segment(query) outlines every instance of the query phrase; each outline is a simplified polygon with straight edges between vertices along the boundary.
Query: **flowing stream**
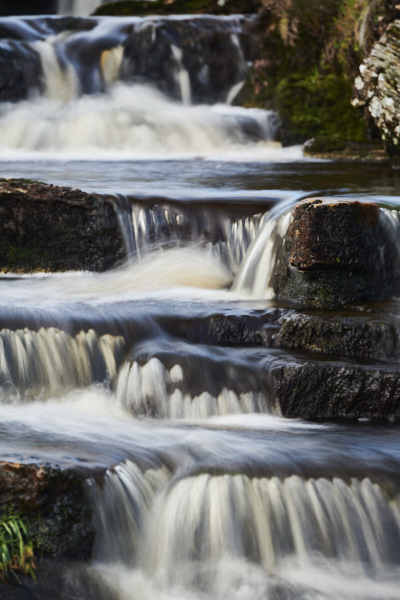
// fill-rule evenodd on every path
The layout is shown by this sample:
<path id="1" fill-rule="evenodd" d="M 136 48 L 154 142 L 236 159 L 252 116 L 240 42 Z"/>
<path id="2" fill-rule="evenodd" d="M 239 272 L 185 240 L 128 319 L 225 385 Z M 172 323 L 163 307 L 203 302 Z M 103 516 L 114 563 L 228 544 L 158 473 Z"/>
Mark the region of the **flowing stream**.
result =
<path id="1" fill-rule="evenodd" d="M 274 113 L 234 106 L 252 60 L 252 19 L 243 17 L 185 17 L 67 20 L 51 17 L 1 19 L 0 50 L 18 66 L 12 95 L 0 102 L 0 176 L 23 177 L 112 195 L 128 257 L 118 269 L 99 274 L 83 272 L 0 276 L 0 460 L 49 463 L 106 468 L 104 482 L 88 479 L 88 493 L 93 506 L 96 537 L 91 565 L 74 565 L 66 580 L 70 599 L 95 600 L 394 600 L 400 598 L 400 447 L 396 423 L 317 424 L 283 418 L 271 387 L 270 370 L 293 357 L 267 344 L 276 331 L 277 319 L 294 308 L 274 302 L 268 284 L 277 244 L 288 226 L 291 208 L 302 198 L 318 195 L 376 200 L 386 207 L 398 231 L 399 175 L 388 166 L 314 161 L 304 158 L 300 147 L 282 148 L 276 138 L 278 122 Z M 385 323 L 385 303 L 355 307 L 359 321 Z M 228 72 L 218 72 L 218 56 L 230 57 Z M 398 305 L 393 301 L 391 317 L 398 315 Z M 299 360 L 314 360 L 299 352 Z M 389 362 L 397 370 L 398 357 Z"/>

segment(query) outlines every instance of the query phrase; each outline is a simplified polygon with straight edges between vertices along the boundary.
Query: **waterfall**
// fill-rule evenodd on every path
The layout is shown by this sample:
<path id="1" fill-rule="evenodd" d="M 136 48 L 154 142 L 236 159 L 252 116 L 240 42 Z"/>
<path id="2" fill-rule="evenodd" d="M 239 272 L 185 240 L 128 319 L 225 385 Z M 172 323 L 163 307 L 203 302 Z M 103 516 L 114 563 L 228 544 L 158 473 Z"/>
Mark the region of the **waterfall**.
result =
<path id="1" fill-rule="evenodd" d="M 202 590 L 206 597 L 243 599 L 280 598 L 302 598 L 359 599 L 398 598 L 396 585 L 390 574 L 398 573 L 400 566 L 400 515 L 398 499 L 387 500 L 382 487 L 367 478 L 347 481 L 337 478 L 304 479 L 295 475 L 287 477 L 253 478 L 243 474 L 214 476 L 206 473 L 173 481 L 165 470 L 142 472 L 129 462 L 109 472 L 102 488 L 92 482 L 91 487 L 98 533 L 97 544 L 97 561 L 90 575 L 102 586 L 116 590 L 121 600 L 128 600 L 160 594 L 199 598 L 195 590 Z M 328 597 L 324 588 L 329 580 Z M 147 592 L 141 597 L 142 585 Z M 351 584 L 357 582 L 357 591 Z"/>
<path id="2" fill-rule="evenodd" d="M 249 202 L 245 209 L 238 208 L 235 215 L 231 210 L 207 205 L 197 212 L 196 219 L 192 218 L 193 205 L 187 202 L 176 203 L 160 198 L 145 203 L 132 198 L 130 199 L 122 196 L 116 199 L 116 207 L 128 254 L 131 258 L 142 259 L 157 248 L 167 248 L 180 247 L 188 243 L 199 244 L 210 247 L 213 255 L 222 260 L 231 272 L 237 272 L 249 247 L 255 238 L 266 217 L 265 211 L 268 207 L 268 202 L 263 209 L 259 204 L 253 205 Z M 240 214 L 244 212 L 251 214 Z"/>
<path id="3" fill-rule="evenodd" d="M 97 559 L 109 562 L 120 560 L 128 565 L 134 564 L 137 559 L 142 548 L 143 527 L 148 518 L 154 495 L 159 488 L 168 481 L 169 475 L 167 468 L 161 468 L 157 470 L 147 470 L 144 474 L 132 461 L 127 461 L 106 472 L 102 487 L 97 486 L 94 481 L 89 481 L 89 492 L 91 496 L 95 513 L 94 517 L 97 531 Z"/>
<path id="4" fill-rule="evenodd" d="M 87 16 L 91 14 L 100 4 L 102 4 L 101 0 L 57 0 L 57 13 L 60 15 Z"/>
<path id="5" fill-rule="evenodd" d="M 16 393 L 29 397 L 40 392 L 48 396 L 67 387 L 87 386 L 97 381 L 113 380 L 116 376 L 124 348 L 124 338 L 107 335 L 100 336 L 92 330 L 82 331 L 74 337 L 63 331 L 55 328 L 41 329 L 37 332 L 27 329 L 12 331 L 5 329 L 0 330 L 0 384 L 2 388 L 0 401 L 3 402 Z"/>
<path id="6" fill-rule="evenodd" d="M 246 109 L 230 105 L 245 82 L 250 65 L 255 56 L 254 19 L 246 17 L 183 16 L 185 17 L 107 18 L 74 19 L 16 18 L 1 19 L 0 46 L 8 55 L 0 59 L 0 68 L 6 68 L 11 62 L 18 73 L 18 86 L 0 90 L 0 151 L 8 155 L 11 150 L 17 156 L 22 152 L 56 154 L 60 153 L 93 158 L 96 153 L 104 157 L 120 156 L 157 157 L 174 154 L 178 156 L 201 156 L 246 150 L 277 153 L 277 146 L 272 144 L 278 125 L 275 113 L 258 109 Z M 217 58 L 209 42 L 211 38 L 218 43 L 219 53 Z"/>
<path id="7" fill-rule="evenodd" d="M 125 408 L 130 409 L 135 416 L 154 416 L 162 418 L 182 419 L 182 418 L 195 420 L 202 419 L 217 415 L 240 414 L 260 412 L 271 412 L 268 400 L 265 393 L 250 391 L 240 393 L 223 387 L 218 395 L 214 396 L 208 389 L 208 381 L 204 381 L 204 390 L 197 395 L 192 395 L 187 388 L 188 384 L 185 378 L 181 365 L 175 364 L 171 369 L 167 369 L 158 358 L 152 358 L 142 366 L 136 362 L 126 363 L 119 372 L 116 394 L 118 403 Z"/>
<path id="8" fill-rule="evenodd" d="M 278 258 L 279 253 L 282 247 L 282 242 L 290 224 L 291 216 L 291 211 L 293 200 L 288 203 L 284 203 L 284 208 L 280 205 L 277 211 L 271 211 L 266 218 L 262 228 L 259 231 L 241 264 L 234 282 L 232 288 L 236 292 L 260 298 L 272 299 L 274 296 L 274 291 L 270 284 L 271 280 Z"/>

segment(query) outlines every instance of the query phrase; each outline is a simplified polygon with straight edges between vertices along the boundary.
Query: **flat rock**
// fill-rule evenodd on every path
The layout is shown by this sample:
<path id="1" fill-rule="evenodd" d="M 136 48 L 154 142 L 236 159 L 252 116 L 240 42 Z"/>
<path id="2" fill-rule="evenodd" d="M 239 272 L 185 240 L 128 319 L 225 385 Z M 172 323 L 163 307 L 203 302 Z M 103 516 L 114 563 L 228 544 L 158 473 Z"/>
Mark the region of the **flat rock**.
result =
<path id="1" fill-rule="evenodd" d="M 0 180 L 0 271 L 23 273 L 38 271 L 48 272 L 74 270 L 103 271 L 119 264 L 125 256 L 124 244 L 111 197 L 83 192 L 79 190 L 45 184 L 15 180 Z"/>
<path id="2" fill-rule="evenodd" d="M 310 362 L 293 359 L 275 367 L 272 372 L 273 387 L 281 408 L 282 416 L 321 421 L 338 420 L 372 419 L 377 420 L 398 419 L 400 415 L 400 379 L 398 371 L 394 368 L 377 365 L 364 366 L 342 363 Z"/>

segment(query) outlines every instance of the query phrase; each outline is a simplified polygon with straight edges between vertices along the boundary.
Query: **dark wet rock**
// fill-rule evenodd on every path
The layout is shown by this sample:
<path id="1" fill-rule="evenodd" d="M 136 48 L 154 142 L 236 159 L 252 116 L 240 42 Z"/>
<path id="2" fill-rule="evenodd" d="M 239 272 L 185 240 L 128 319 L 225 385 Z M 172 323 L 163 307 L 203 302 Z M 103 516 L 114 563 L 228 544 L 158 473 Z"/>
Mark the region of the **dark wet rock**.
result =
<path id="1" fill-rule="evenodd" d="M 272 338 L 272 347 L 323 355 L 331 357 L 349 358 L 354 360 L 392 362 L 400 357 L 400 323 L 395 319 L 384 319 L 376 315 L 369 318 L 358 316 L 304 314 L 293 312 L 281 318 L 279 331 Z"/>
<path id="2" fill-rule="evenodd" d="M 307 362 L 293 360 L 272 369 L 272 379 L 274 391 L 281 408 L 283 416 L 315 420 L 387 419 L 400 417 L 400 377 L 396 368 L 377 366 L 358 366 L 342 363 Z"/>
<path id="3" fill-rule="evenodd" d="M 16 45 L 9 43 L 4 43 L 0 45 L 0 102 L 13 102 L 26 99 L 30 93 L 39 88 L 41 71 L 39 58 L 36 52 L 26 44 Z"/>
<path id="4" fill-rule="evenodd" d="M 70 565 L 82 561 L 87 561 L 91 556 L 94 534 L 92 519 L 92 509 L 86 494 L 86 482 L 89 472 L 70 467 L 64 468 L 54 465 L 40 463 L 36 464 L 25 464 L 0 461 L 0 517 L 10 515 L 19 515 L 27 527 L 28 537 L 26 541 L 32 543 L 36 563 L 35 579 L 18 571 L 15 577 L 10 575 L 7 582 L 0 581 L 0 598 L 7 600 L 41 600 L 45 598 L 65 598 L 61 593 L 64 578 Z M 91 471 L 90 475 L 97 475 Z"/>
<path id="5" fill-rule="evenodd" d="M 229 346 L 270 346 L 272 335 L 277 332 L 279 328 L 277 324 L 282 312 L 277 309 L 264 310 L 245 312 L 241 314 L 218 313 L 203 317 L 177 318 L 170 316 L 164 319 L 159 319 L 159 323 L 168 334 L 195 343 Z"/>
<path id="6" fill-rule="evenodd" d="M 91 508 L 84 489 L 87 473 L 73 469 L 62 469 L 56 465 L 40 464 L 22 464 L 0 461 L 0 498 L 1 514 L 20 514 L 27 524 L 34 547 L 38 553 L 54 558 L 58 557 L 84 559 L 90 556 L 93 540 L 92 516 Z"/>
<path id="7" fill-rule="evenodd" d="M 35 3 L 30 0 L 18 0 L 18 2 L 7 0 L 0 0 L 0 16 L 11 16 L 19 14 L 21 15 L 44 14 L 55 14 L 57 11 L 57 0 L 35 0 Z"/>
<path id="8" fill-rule="evenodd" d="M 399 259 L 394 236 L 388 232 L 384 217 L 376 204 L 345 200 L 334 200 L 308 199 L 298 204 L 294 210 L 292 222 L 285 237 L 275 271 L 271 282 L 277 298 L 292 301 L 305 307 L 322 308 L 336 308 L 355 301 L 381 299 L 390 295 L 400 289 Z"/>
<path id="9" fill-rule="evenodd" d="M 144 0 L 118 0 L 120 1 L 106 2 L 102 3 L 92 14 L 96 16 L 134 16 L 163 15 L 196 14 L 219 15 L 244 14 L 256 13 L 262 4 L 260 0 L 230 0 L 226 2 L 218 2 L 218 0 L 152 0 L 148 1 Z"/>
<path id="10" fill-rule="evenodd" d="M 22 464 L 1 461 L 0 466 L 0 514 L 20 514 L 27 524 L 34 547 L 38 556 L 42 555 L 54 558 L 86 559 L 90 556 L 93 540 L 92 516 L 91 508 L 84 489 L 87 473 L 71 468 L 62 469 L 56 465 L 40 464 Z"/>
<path id="11" fill-rule="evenodd" d="M 186 71 L 190 87 L 191 102 L 204 103 L 225 102 L 232 88 L 246 79 L 249 61 L 255 60 L 258 50 L 254 20 L 243 17 L 230 21 L 224 21 L 209 17 L 189 19 L 168 20 L 159 18 L 145 23 L 131 35 L 127 37 L 124 43 L 124 59 L 121 72 L 121 79 L 135 82 L 151 84 L 164 93 L 178 100 L 183 100 L 179 73 L 182 69 Z"/>
<path id="12" fill-rule="evenodd" d="M 2 180 L 0 184 L 0 271 L 15 272 L 84 270 L 103 271 L 114 266 L 124 258 L 125 254 L 123 242 L 111 198 L 94 194 L 89 194 L 78 190 L 31 182 Z"/>
<path id="13" fill-rule="evenodd" d="M 352 102 L 353 106 L 364 108 L 369 114 L 379 131 L 388 153 L 391 157 L 400 160 L 400 76 L 398 67 L 400 58 L 400 20 L 396 20 L 389 25 L 385 33 L 375 45 L 360 67 L 360 73 L 355 80 L 354 89 L 355 97 Z"/>

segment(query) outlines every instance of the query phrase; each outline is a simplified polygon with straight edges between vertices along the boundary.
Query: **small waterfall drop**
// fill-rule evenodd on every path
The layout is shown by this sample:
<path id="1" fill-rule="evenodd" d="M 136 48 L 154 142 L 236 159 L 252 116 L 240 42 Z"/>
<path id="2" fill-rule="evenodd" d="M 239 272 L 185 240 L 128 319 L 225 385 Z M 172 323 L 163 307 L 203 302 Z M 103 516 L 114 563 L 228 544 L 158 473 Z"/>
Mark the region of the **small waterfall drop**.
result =
<path id="1" fill-rule="evenodd" d="M 78 97 L 79 93 L 79 82 L 76 72 L 70 63 L 63 68 L 60 64 L 57 54 L 57 36 L 43 41 L 34 42 L 33 48 L 39 54 L 41 61 L 43 76 L 44 94 L 48 99 L 68 103 Z"/>
<path id="2" fill-rule="evenodd" d="M 142 366 L 135 361 L 131 364 L 126 362 L 119 372 L 116 394 L 118 403 L 123 407 L 128 409 L 136 416 L 155 416 L 160 418 L 183 419 L 206 419 L 213 416 L 252 413 L 265 413 L 272 412 L 265 393 L 249 391 L 241 393 L 224 387 L 219 394 L 215 396 L 206 389 L 197 395 L 192 395 L 187 388 L 187 382 L 182 368 L 178 363 L 168 370 L 158 358 L 152 358 Z"/>
<path id="3" fill-rule="evenodd" d="M 290 201 L 289 208 L 283 211 L 281 206 L 277 215 L 275 211 L 271 211 L 264 223 L 262 229 L 260 229 L 240 267 L 232 287 L 235 292 L 260 298 L 271 299 L 274 297 L 274 291 L 270 285 L 271 278 L 273 274 L 279 252 L 282 246 L 282 241 L 288 229 L 291 219 L 291 214 L 290 210 L 293 206 L 293 201 Z"/>
<path id="4" fill-rule="evenodd" d="M 142 259 L 157 248 L 178 248 L 188 244 L 200 244 L 211 249 L 212 254 L 226 265 L 230 272 L 236 274 L 250 245 L 255 239 L 266 218 L 266 212 L 260 212 L 260 205 L 246 211 L 251 214 L 241 215 L 239 209 L 232 217 L 222 206 L 218 211 L 213 207 L 204 207 L 201 211 L 197 211 L 196 220 L 191 217 L 192 207 L 186 203 L 174 204 L 163 199 L 155 200 L 145 204 L 133 198 L 120 197 L 116 199 L 116 210 L 119 217 L 128 255 L 132 258 Z M 264 210 L 268 208 L 267 204 Z"/>
<path id="5" fill-rule="evenodd" d="M 267 598 L 338 599 L 377 600 L 380 596 L 393 600 L 397 597 L 396 582 L 400 566 L 400 513 L 397 499 L 388 500 L 380 486 L 367 478 L 345 482 L 341 479 L 304 479 L 295 475 L 285 478 L 252 478 L 245 475 L 219 475 L 203 474 L 170 481 L 166 470 L 141 472 L 129 462 L 108 473 L 104 487 L 91 485 L 98 531 L 98 561 L 91 574 L 102 588 L 118 589 L 121 600 L 137 600 L 136 587 L 146 589 L 148 596 L 168 598 L 174 593 L 181 597 L 201 598 L 196 590 L 209 597 L 220 599 L 228 597 L 245 600 Z M 330 580 L 329 595 L 325 596 L 326 582 Z M 357 581 L 357 592 L 351 583 Z"/>
<path id="6" fill-rule="evenodd" d="M 100 0 L 57 0 L 57 13 L 60 15 L 87 16 L 88 16 L 103 2 Z"/>
<path id="7" fill-rule="evenodd" d="M 143 546 L 143 528 L 149 517 L 150 508 L 156 491 L 169 480 L 169 471 L 165 468 L 149 469 L 143 473 L 133 462 L 127 461 L 107 471 L 101 487 L 90 481 L 89 492 L 91 496 L 95 513 L 94 517 L 96 525 L 98 559 L 104 562 L 114 562 L 119 560 L 128 565 L 133 565 L 138 559 Z"/>
<path id="8" fill-rule="evenodd" d="M 28 397 L 42 389 L 49 395 L 69 387 L 87 386 L 95 382 L 115 379 L 122 358 L 124 347 L 124 338 L 107 335 L 99 336 L 92 329 L 87 332 L 82 331 L 74 337 L 61 330 L 53 328 L 41 328 L 38 332 L 27 329 L 12 331 L 3 328 L 0 332 L 0 384 L 2 388 L 1 403 L 18 393 Z"/>

